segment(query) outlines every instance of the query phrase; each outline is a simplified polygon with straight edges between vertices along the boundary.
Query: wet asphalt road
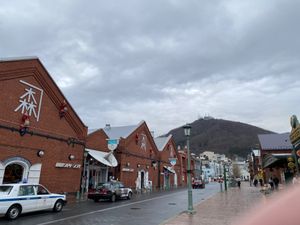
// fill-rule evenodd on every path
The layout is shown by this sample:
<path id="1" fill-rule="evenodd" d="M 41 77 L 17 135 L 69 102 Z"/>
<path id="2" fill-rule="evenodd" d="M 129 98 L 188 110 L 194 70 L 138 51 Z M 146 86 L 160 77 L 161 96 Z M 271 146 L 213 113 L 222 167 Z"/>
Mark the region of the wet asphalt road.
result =
<path id="1" fill-rule="evenodd" d="M 187 209 L 187 189 L 174 190 L 174 191 L 135 195 L 131 200 L 121 200 L 114 203 L 106 201 L 96 203 L 92 201 L 87 201 L 74 204 L 70 204 L 65 207 L 61 213 L 53 213 L 50 211 L 45 211 L 21 215 L 16 221 L 8 221 L 1 217 L 0 220 L 0 224 L 15 225 L 92 225 L 96 224 L 121 225 L 139 225 L 143 224 L 152 225 L 157 225 Z M 207 184 L 205 189 L 193 189 L 193 200 L 194 204 L 198 204 L 218 192 L 220 188 L 218 184 Z"/>

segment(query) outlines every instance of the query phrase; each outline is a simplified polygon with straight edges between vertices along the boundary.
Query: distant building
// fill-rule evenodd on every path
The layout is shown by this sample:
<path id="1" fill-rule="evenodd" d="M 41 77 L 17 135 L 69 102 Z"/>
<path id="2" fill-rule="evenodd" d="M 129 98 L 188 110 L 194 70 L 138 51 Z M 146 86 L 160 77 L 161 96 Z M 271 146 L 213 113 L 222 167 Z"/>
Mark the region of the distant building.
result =
<path id="1" fill-rule="evenodd" d="M 295 168 L 289 167 L 288 164 L 289 162 L 293 162 L 294 160 L 292 156 L 292 145 L 290 141 L 289 133 L 285 133 L 281 134 L 266 134 L 258 135 L 260 146 L 260 150 L 263 173 L 264 178 L 266 182 L 270 177 L 275 177 L 279 178 L 280 182 L 286 182 L 291 181 Z"/>

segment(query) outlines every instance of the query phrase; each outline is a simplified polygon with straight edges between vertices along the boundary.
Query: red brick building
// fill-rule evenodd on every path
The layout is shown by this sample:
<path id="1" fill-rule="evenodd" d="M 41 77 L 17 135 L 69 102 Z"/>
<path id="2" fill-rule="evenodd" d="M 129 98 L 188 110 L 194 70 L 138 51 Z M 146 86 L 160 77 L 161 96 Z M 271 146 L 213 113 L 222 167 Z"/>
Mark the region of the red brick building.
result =
<path id="1" fill-rule="evenodd" d="M 87 133 L 87 128 L 73 109 L 38 58 L 14 59 L 0 61 L 0 150 L 0 183 L 25 182 L 25 181 L 44 184 L 50 191 L 57 192 L 76 192 L 80 189 L 82 161 L 83 161 L 84 144 Z"/>
<path id="2" fill-rule="evenodd" d="M 166 137 L 158 137 L 154 139 L 160 154 L 159 155 L 159 168 L 161 172 L 160 175 L 160 187 L 164 189 L 174 188 L 175 187 L 181 186 L 181 167 L 180 158 L 176 149 L 175 143 L 173 138 L 172 135 L 170 135 Z"/>
<path id="3" fill-rule="evenodd" d="M 117 161 L 118 165 L 115 167 L 110 167 L 108 171 L 108 178 L 111 176 L 123 182 L 127 186 L 131 187 L 137 190 L 150 189 L 159 187 L 160 182 L 159 177 L 160 171 L 158 166 L 159 152 L 147 125 L 145 121 L 141 121 L 139 124 L 130 126 L 111 127 L 108 123 L 105 128 L 98 130 L 94 135 L 98 137 L 92 140 L 88 137 L 88 146 L 92 147 L 97 150 L 104 151 L 106 150 L 102 144 L 107 139 L 119 140 L 117 148 L 113 153 Z M 96 140 L 101 139 L 100 135 L 102 135 L 102 141 L 96 143 Z M 92 132 L 89 136 L 93 134 Z"/>
<path id="4" fill-rule="evenodd" d="M 187 185 L 187 170 L 188 172 L 187 165 L 188 157 L 187 153 L 187 149 L 181 149 L 180 145 L 179 147 L 178 145 L 178 152 L 179 160 L 181 167 L 181 181 L 180 181 L 182 185 Z M 191 177 L 193 180 L 194 176 L 194 168 L 195 163 L 192 157 L 191 158 Z"/>
<path id="5" fill-rule="evenodd" d="M 289 160 L 290 158 L 294 164 L 294 159 L 292 153 L 293 147 L 290 141 L 290 133 L 285 133 L 281 134 L 264 134 L 258 135 L 260 150 L 260 154 L 263 170 L 258 170 L 262 172 L 263 177 L 265 182 L 269 182 L 268 181 L 271 176 L 272 178 L 277 177 L 281 183 L 285 183 L 291 181 L 295 171 L 295 167 L 289 168 Z"/>

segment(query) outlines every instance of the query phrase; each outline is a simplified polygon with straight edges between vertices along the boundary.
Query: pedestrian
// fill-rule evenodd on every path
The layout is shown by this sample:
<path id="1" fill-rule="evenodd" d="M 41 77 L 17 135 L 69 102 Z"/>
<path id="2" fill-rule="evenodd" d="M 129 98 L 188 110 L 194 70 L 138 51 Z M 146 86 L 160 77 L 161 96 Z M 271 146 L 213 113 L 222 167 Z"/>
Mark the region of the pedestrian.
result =
<path id="1" fill-rule="evenodd" d="M 298 179 L 297 175 L 295 175 L 292 180 L 292 184 L 294 185 L 299 183 L 298 180 Z"/>
<path id="2" fill-rule="evenodd" d="M 241 187 L 241 178 L 237 178 L 236 180 L 239 188 Z"/>
<path id="3" fill-rule="evenodd" d="M 274 184 L 275 188 L 275 190 L 278 190 L 279 182 L 278 176 L 277 178 L 276 175 L 273 179 Z"/>
<path id="4" fill-rule="evenodd" d="M 255 178 L 253 182 L 254 186 L 257 187 L 258 182 L 259 181 Z"/>
<path id="5" fill-rule="evenodd" d="M 271 190 L 274 190 L 274 184 L 273 179 L 271 176 L 268 181 L 269 184 L 271 188 Z"/>

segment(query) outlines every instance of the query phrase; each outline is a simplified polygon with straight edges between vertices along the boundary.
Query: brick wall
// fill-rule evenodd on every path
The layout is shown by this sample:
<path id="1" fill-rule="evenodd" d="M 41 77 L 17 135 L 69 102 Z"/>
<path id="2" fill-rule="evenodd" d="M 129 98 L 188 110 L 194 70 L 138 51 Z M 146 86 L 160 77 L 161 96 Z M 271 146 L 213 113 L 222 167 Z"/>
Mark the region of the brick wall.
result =
<path id="1" fill-rule="evenodd" d="M 0 131 L 0 160 L 2 163 L 12 157 L 21 157 L 29 161 L 32 165 L 38 163 L 42 164 L 40 179 L 40 183 L 44 184 L 51 192 L 75 192 L 79 190 L 81 179 L 81 168 L 77 169 L 58 168 L 54 167 L 57 162 L 66 163 L 78 164 L 82 165 L 84 146 L 80 144 L 71 144 L 67 142 L 71 138 L 84 144 L 87 131 L 87 129 L 75 112 L 69 103 L 67 103 L 68 110 L 64 118 L 60 118 L 59 115 L 60 104 L 65 98 L 38 59 L 22 60 L 4 62 L 0 62 L 0 88 L 1 92 L 0 101 Z M 15 113 L 15 109 L 19 106 L 20 95 L 21 97 L 29 87 L 20 82 L 21 80 L 43 90 L 40 114 L 38 122 L 33 113 L 30 119 L 30 126 L 29 130 L 32 134 L 27 133 L 22 137 L 15 129 L 19 129 L 22 115 L 21 109 Z M 37 155 L 38 150 L 43 150 L 45 154 L 42 158 Z M 37 92 L 36 101 L 40 103 L 41 94 Z M 74 160 L 69 159 L 70 154 L 75 156 Z M 6 130 L 4 127 L 12 128 Z"/>

